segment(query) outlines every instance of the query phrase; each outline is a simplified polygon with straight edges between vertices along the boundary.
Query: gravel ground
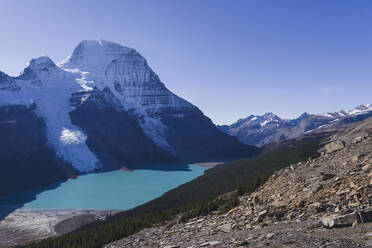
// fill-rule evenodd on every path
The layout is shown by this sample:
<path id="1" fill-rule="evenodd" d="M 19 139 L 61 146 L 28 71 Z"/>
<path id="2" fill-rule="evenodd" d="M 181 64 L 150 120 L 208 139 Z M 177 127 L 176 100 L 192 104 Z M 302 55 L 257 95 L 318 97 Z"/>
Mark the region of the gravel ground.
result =
<path id="1" fill-rule="evenodd" d="M 88 221 L 92 221 L 101 218 L 118 211 L 104 211 L 84 210 L 56 211 L 58 210 L 48 211 L 38 211 L 16 210 L 0 221 L 0 248 L 4 248 L 23 243 L 42 239 L 60 234 L 58 232 L 63 233 L 67 230 L 70 231 L 75 229 Z M 54 228 L 60 221 L 64 223 L 63 228 Z M 81 218 L 83 217 L 90 217 L 88 218 Z"/>

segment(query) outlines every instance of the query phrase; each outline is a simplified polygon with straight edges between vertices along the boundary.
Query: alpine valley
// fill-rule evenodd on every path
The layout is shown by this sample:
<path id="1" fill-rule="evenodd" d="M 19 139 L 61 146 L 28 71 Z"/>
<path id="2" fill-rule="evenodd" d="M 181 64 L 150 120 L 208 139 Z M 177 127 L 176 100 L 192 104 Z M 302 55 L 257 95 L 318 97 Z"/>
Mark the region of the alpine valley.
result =
<path id="1" fill-rule="evenodd" d="M 74 49 L 73 54 L 57 65 L 49 58 L 44 56 L 31 60 L 18 77 L 12 77 L 0 71 L 0 195 L 11 193 L 46 185 L 84 173 L 124 168 L 129 170 L 147 167 L 153 164 L 168 163 L 177 164 L 204 161 L 222 161 L 255 155 L 259 150 L 255 147 L 246 145 L 221 131 L 195 106 L 169 91 L 157 75 L 148 65 L 147 61 L 136 50 L 108 41 L 99 40 L 95 41 L 83 41 Z"/>

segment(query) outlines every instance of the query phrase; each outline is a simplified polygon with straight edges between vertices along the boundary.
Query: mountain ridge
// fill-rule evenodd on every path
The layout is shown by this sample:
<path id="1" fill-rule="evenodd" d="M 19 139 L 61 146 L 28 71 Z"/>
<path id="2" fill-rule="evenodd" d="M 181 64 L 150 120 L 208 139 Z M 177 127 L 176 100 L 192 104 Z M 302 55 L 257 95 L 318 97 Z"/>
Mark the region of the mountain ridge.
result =
<path id="1" fill-rule="evenodd" d="M 218 126 L 221 130 L 230 135 L 235 136 L 241 141 L 246 144 L 258 146 L 262 146 L 271 143 L 277 142 L 283 140 L 296 138 L 306 133 L 322 128 L 326 128 L 332 126 L 338 126 L 349 122 L 360 121 L 372 116 L 372 104 L 362 104 L 351 110 L 342 110 L 338 112 L 333 112 L 317 114 L 310 114 L 305 112 L 295 119 L 282 119 L 276 115 L 270 112 L 263 115 L 251 115 L 236 122 L 230 125 L 222 125 Z"/>

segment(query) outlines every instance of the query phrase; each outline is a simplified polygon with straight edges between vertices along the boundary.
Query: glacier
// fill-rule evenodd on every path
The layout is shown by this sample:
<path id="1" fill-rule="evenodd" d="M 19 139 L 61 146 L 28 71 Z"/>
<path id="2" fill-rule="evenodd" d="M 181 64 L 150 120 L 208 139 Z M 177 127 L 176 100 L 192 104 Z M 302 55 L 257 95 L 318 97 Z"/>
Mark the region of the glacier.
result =
<path id="1" fill-rule="evenodd" d="M 48 141 L 55 150 L 57 155 L 73 165 L 75 169 L 83 173 L 92 171 L 99 165 L 99 161 L 86 145 L 84 137 L 84 131 L 73 125 L 70 120 L 69 113 L 73 109 L 70 104 L 71 93 L 86 90 L 75 81 L 78 79 L 77 74 L 71 73 L 64 70 L 57 66 L 50 58 L 44 56 L 30 61 L 20 76 L 14 79 L 14 82 L 17 86 L 19 90 L 12 90 L 12 88 L 4 89 L 0 91 L 0 105 L 17 105 L 36 106 L 34 110 L 36 114 L 45 120 L 47 137 Z M 78 142 L 71 142 L 71 138 L 66 137 L 67 131 L 80 138 Z"/>

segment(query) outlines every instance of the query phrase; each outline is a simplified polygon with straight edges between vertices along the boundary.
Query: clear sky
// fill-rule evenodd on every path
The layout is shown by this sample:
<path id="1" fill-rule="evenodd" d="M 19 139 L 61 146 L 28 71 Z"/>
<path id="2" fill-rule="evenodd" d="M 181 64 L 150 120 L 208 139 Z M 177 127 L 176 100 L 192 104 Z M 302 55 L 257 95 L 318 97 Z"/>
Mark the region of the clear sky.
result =
<path id="1" fill-rule="evenodd" d="M 372 103 L 372 1 L 366 0 L 350 1 L 336 0 L 280 0 L 135 0 L 131 1 L 123 0 L 66 0 L 62 1 L 38 0 L 1 0 L 0 5 L 0 70 L 11 75 L 17 75 L 31 58 L 46 55 L 58 62 L 68 56 L 82 39 L 103 39 L 113 41 L 134 48 L 142 54 L 169 89 L 196 105 L 217 124 L 229 124 L 247 115 L 273 112 L 284 118 L 293 118 L 305 111 L 314 113 L 351 108 L 363 103 Z"/>

